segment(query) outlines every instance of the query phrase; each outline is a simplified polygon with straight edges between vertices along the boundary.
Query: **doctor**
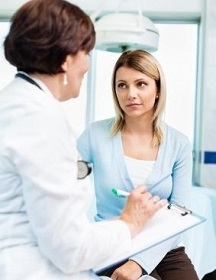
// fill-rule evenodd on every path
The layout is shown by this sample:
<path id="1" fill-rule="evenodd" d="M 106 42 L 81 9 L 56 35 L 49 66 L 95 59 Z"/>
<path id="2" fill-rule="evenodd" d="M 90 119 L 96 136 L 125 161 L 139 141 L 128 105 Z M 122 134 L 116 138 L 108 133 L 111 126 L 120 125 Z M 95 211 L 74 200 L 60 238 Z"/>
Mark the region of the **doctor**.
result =
<path id="1" fill-rule="evenodd" d="M 146 223 L 165 203 L 157 197 L 152 197 L 143 186 L 139 187 L 132 192 L 125 207 L 119 217 L 114 220 L 97 223 L 89 223 L 86 214 L 89 203 L 88 198 L 91 197 L 88 178 L 78 180 L 76 143 L 65 119 L 60 102 L 78 96 L 82 79 L 88 68 L 88 55 L 95 43 L 95 33 L 93 25 L 89 18 L 80 8 L 63 0 L 31 0 L 25 4 L 14 14 L 9 32 L 4 43 L 5 56 L 8 61 L 17 68 L 18 72 L 13 81 L 0 92 L 0 226 L 0 280 L 52 280 L 56 279 L 61 280 L 99 279 L 90 270 L 109 257 L 123 253 L 130 248 L 132 238 L 140 232 Z M 88 174 L 81 174 L 83 178 Z"/>

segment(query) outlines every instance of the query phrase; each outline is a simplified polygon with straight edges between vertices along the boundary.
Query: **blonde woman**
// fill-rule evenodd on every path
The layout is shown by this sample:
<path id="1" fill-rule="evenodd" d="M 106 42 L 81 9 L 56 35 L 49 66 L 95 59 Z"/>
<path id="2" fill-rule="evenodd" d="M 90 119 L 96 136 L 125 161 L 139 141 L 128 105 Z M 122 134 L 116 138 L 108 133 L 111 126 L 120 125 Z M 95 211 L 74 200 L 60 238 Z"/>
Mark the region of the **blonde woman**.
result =
<path id="1" fill-rule="evenodd" d="M 189 141 L 185 135 L 164 123 L 162 119 L 166 100 L 166 90 L 164 73 L 159 63 L 154 56 L 144 50 L 135 50 L 123 53 L 117 61 L 114 67 L 112 81 L 112 88 L 116 117 L 92 123 L 81 135 L 78 142 L 78 148 L 83 158 L 93 163 L 94 180 L 97 202 L 97 221 L 109 219 L 120 214 L 126 202 L 126 199 L 119 199 L 112 194 L 111 189 L 115 187 L 130 192 L 137 186 L 144 185 L 150 193 L 166 199 L 171 202 L 181 204 L 188 189 L 191 185 L 192 155 Z M 199 280 L 191 262 L 180 243 L 180 236 L 171 239 L 148 251 L 135 255 L 125 262 L 102 273 L 114 279 L 123 280 L 137 280 L 142 274 L 149 274 L 159 280 Z"/>

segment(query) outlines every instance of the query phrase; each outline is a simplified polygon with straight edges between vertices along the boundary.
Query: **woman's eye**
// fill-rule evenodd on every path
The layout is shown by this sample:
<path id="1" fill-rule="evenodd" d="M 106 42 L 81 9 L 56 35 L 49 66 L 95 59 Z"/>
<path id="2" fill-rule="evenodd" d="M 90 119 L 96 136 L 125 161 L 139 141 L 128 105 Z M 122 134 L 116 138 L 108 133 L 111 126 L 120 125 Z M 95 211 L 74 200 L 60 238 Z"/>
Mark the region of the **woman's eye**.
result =
<path id="1" fill-rule="evenodd" d="M 138 87 L 143 87 L 147 85 L 147 83 L 142 81 L 138 82 L 137 86 L 138 84 Z"/>
<path id="2" fill-rule="evenodd" d="M 117 83 L 117 88 L 125 88 L 127 86 L 123 83 L 119 83 L 118 85 Z"/>

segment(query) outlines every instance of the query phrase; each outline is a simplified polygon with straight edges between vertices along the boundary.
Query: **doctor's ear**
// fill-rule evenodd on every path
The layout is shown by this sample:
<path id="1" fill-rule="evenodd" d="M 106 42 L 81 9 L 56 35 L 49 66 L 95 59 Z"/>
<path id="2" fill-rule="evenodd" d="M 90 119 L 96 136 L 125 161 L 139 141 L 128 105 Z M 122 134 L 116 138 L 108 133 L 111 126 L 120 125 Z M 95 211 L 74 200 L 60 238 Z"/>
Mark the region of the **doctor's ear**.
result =
<path id="1" fill-rule="evenodd" d="M 65 60 L 61 66 L 62 69 L 65 73 L 67 70 L 67 58 L 66 56 Z"/>
<path id="2" fill-rule="evenodd" d="M 75 59 L 75 56 L 74 56 L 70 54 L 68 54 L 65 59 L 65 60 L 62 64 L 61 66 L 63 71 L 65 72 L 67 71 L 69 66 L 70 66 L 74 63 Z"/>

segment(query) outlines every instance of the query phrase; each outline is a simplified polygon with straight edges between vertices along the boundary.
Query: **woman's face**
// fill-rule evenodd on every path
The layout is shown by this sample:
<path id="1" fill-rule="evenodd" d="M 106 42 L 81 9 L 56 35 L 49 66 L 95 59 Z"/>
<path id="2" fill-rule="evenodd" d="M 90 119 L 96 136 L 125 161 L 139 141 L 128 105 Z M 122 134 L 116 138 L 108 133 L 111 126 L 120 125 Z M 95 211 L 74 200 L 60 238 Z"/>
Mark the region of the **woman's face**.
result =
<path id="1" fill-rule="evenodd" d="M 158 98 L 156 84 L 155 80 L 146 75 L 141 72 L 128 67 L 122 66 L 117 70 L 116 74 L 116 78 L 115 87 L 117 98 L 121 108 L 125 113 L 125 117 L 135 117 L 148 116 L 152 117 L 154 112 L 153 107 L 154 109 L 155 100 Z"/>
<path id="2" fill-rule="evenodd" d="M 79 95 L 80 89 L 84 75 L 88 70 L 89 64 L 89 57 L 88 55 L 85 51 L 81 50 L 75 55 L 68 55 L 66 61 L 67 67 L 66 71 L 67 79 L 67 83 L 68 83 L 64 88 L 64 100 L 67 100 L 71 98 L 75 98 Z"/>

